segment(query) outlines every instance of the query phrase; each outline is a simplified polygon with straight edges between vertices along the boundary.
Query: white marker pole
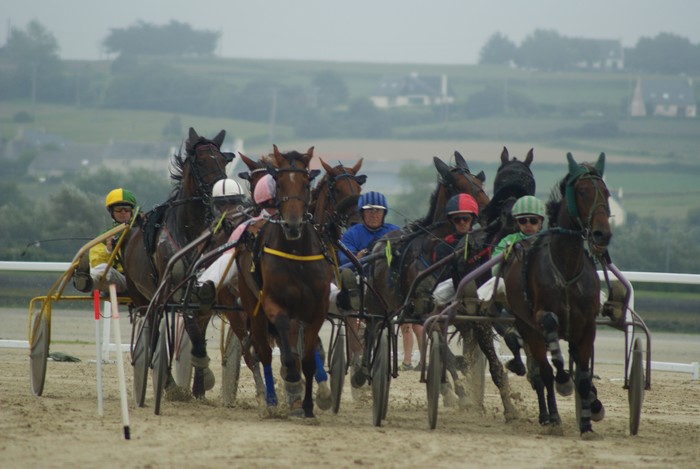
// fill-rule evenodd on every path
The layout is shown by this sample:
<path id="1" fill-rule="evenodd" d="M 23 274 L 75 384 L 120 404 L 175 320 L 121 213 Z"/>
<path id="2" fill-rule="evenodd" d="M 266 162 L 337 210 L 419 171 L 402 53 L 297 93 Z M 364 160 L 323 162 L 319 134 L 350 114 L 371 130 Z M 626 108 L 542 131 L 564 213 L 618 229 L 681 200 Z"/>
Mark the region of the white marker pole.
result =
<path id="1" fill-rule="evenodd" d="M 124 435 L 126 440 L 130 439 L 129 417 L 128 412 L 128 405 L 126 391 L 125 376 L 123 360 L 123 353 L 121 349 L 121 336 L 119 324 L 118 302 L 115 283 L 109 285 L 111 308 L 112 306 L 112 317 L 114 327 L 115 339 L 117 347 L 117 359 L 119 386 L 120 392 L 122 417 L 124 429 Z"/>
<path id="2" fill-rule="evenodd" d="M 98 290 L 94 290 L 93 293 L 94 315 L 95 323 L 96 345 L 96 355 L 97 377 L 97 390 L 98 414 L 101 418 L 104 414 L 103 408 L 102 379 L 102 361 L 101 352 L 100 329 L 100 296 Z"/>

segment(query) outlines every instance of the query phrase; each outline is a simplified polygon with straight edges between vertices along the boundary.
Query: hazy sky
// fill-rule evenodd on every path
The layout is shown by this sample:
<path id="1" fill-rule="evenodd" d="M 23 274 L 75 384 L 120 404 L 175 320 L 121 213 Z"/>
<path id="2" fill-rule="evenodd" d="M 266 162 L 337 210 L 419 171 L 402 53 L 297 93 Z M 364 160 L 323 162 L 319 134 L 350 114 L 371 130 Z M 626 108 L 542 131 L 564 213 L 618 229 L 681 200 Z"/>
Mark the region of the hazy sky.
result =
<path id="1" fill-rule="evenodd" d="M 174 20 L 189 24 L 195 29 L 215 30 L 223 33 L 217 54 L 226 57 L 246 58 L 305 59 L 335 61 L 442 64 L 472 64 L 478 61 L 479 50 L 493 33 L 500 32 L 518 44 L 536 29 L 552 29 L 565 36 L 623 40 L 623 46 L 633 47 L 641 36 L 653 37 L 660 32 L 670 32 L 687 38 L 694 44 L 700 43 L 700 0 L 356 0 L 350 1 L 309 0 L 0 0 L 0 45 L 5 43 L 10 25 L 24 29 L 29 21 L 36 19 L 55 35 L 61 48 L 60 54 L 63 59 L 100 59 L 100 44 L 113 28 L 126 28 L 140 20 L 160 26 Z"/>

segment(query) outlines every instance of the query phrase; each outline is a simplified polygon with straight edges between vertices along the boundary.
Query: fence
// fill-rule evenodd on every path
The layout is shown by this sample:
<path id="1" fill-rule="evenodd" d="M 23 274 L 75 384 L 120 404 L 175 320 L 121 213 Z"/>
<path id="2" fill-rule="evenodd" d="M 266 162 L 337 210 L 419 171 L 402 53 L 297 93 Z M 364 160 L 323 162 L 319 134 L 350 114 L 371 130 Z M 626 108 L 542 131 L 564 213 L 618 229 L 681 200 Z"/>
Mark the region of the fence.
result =
<path id="1" fill-rule="evenodd" d="M 696 274 L 663 273 L 647 272 L 638 272 L 630 271 L 622 273 L 630 282 L 680 284 L 700 285 L 700 275 Z M 0 261 L 0 271 L 48 272 L 64 272 L 70 267 L 70 263 L 66 262 L 22 262 Z M 694 380 L 699 379 L 700 371 L 700 365 L 697 361 L 688 364 L 680 363 L 656 362 L 652 362 L 652 370 L 687 373 L 691 374 Z M 5 347 L 21 347 L 25 348 L 29 346 L 26 341 L 16 341 L 0 340 L 0 348 Z M 602 272 L 600 274 L 602 278 Z"/>

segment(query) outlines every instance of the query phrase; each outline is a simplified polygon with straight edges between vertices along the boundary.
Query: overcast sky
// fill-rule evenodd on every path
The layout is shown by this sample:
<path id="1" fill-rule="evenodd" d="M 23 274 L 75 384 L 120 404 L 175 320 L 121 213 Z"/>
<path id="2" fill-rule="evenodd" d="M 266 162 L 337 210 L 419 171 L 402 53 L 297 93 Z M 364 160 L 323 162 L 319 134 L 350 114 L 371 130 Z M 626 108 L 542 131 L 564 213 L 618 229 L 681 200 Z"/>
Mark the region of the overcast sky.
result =
<path id="1" fill-rule="evenodd" d="M 25 29 L 28 22 L 35 18 L 57 38 L 63 59 L 101 59 L 100 44 L 113 28 L 127 28 L 140 20 L 160 26 L 174 20 L 186 23 L 196 28 L 223 32 L 217 54 L 224 57 L 246 58 L 434 64 L 473 64 L 478 61 L 479 51 L 493 33 L 500 32 L 518 45 L 536 29 L 552 29 L 564 36 L 622 40 L 624 46 L 633 47 L 641 36 L 653 37 L 662 32 L 670 32 L 689 39 L 694 44 L 700 43 L 700 0 L 351 0 L 345 1 L 318 0 L 0 0 L 0 45 L 6 42 L 9 25 Z"/>

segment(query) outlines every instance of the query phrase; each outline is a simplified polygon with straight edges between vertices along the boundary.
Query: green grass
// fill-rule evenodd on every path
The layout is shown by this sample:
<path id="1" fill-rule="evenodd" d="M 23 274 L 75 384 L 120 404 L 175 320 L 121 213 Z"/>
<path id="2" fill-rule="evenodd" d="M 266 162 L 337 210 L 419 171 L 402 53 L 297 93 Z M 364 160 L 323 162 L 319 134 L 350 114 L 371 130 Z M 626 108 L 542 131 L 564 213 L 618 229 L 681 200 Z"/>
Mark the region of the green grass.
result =
<path id="1" fill-rule="evenodd" d="M 0 108 L 0 138 L 13 139 L 20 129 L 26 127 L 46 129 L 47 132 L 64 136 L 67 140 L 77 143 L 91 143 L 95 144 L 106 143 L 112 140 L 147 142 L 170 140 L 175 144 L 180 143 L 178 138 L 162 137 L 162 130 L 174 114 L 162 112 L 147 111 L 81 109 L 67 106 L 37 105 L 35 110 L 36 120 L 30 124 L 20 124 L 13 122 L 12 116 L 19 111 L 29 111 L 30 107 L 25 103 L 3 102 Z M 222 129 L 227 130 L 228 136 L 226 141 L 232 143 L 232 137 L 246 139 L 265 138 L 269 132 L 269 124 L 221 118 L 213 118 L 178 114 L 184 127 L 182 139 L 188 127 L 192 126 L 201 134 L 212 136 Z M 284 126 L 276 126 L 275 133 L 283 139 L 292 136 L 292 131 Z"/>

